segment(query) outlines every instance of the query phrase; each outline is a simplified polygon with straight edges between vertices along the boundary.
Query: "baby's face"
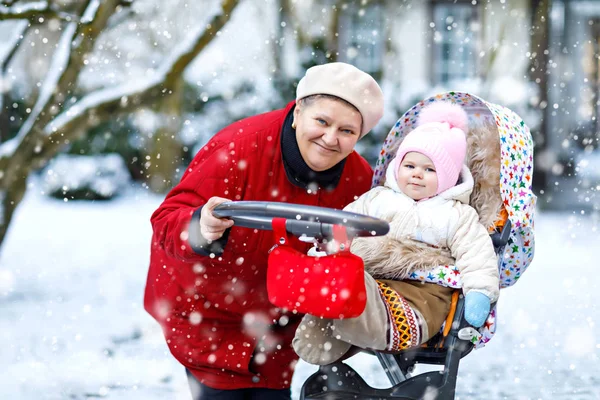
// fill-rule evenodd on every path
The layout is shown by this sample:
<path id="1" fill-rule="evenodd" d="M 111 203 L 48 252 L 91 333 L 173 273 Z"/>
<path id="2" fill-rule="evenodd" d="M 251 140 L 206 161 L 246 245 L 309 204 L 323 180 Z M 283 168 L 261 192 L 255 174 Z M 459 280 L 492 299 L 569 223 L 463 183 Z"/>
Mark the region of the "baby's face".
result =
<path id="1" fill-rule="evenodd" d="M 437 174 L 433 163 L 428 157 L 420 153 L 414 152 L 409 152 L 404 157 L 399 167 L 397 175 L 397 183 L 400 189 L 404 193 L 416 201 L 426 198 L 432 197 L 436 195 L 438 184 Z"/>

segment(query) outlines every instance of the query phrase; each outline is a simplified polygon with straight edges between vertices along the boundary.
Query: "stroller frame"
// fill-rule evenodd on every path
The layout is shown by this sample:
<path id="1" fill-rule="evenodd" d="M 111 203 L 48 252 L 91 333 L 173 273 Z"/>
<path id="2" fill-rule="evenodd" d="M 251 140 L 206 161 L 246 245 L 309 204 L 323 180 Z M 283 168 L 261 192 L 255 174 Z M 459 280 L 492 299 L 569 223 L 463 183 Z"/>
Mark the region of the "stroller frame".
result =
<path id="1" fill-rule="evenodd" d="M 373 400 L 395 399 L 406 400 L 419 400 L 427 397 L 439 400 L 451 400 L 455 398 L 456 385 L 460 360 L 472 351 L 474 346 L 471 342 L 459 338 L 459 330 L 470 326 L 464 318 L 464 297 L 457 289 L 453 294 L 453 305 L 445 325 L 451 324 L 450 329 L 438 333 L 422 347 L 416 347 L 397 353 L 374 352 L 383 368 L 392 386 L 388 388 L 379 389 L 369 386 L 353 368 L 341 361 L 322 366 L 303 383 L 300 395 L 300 400 L 311 399 L 338 400 L 346 399 Z M 501 253 L 509 239 L 511 224 L 508 219 L 501 232 L 490 234 L 497 255 Z M 443 371 L 432 371 L 413 376 L 410 375 L 417 363 L 432 365 L 443 365 Z"/>
<path id="2" fill-rule="evenodd" d="M 380 389 L 369 386 L 353 368 L 341 361 L 322 366 L 303 383 L 300 395 L 300 400 L 317 399 L 335 400 L 342 399 L 373 400 L 399 399 L 408 400 L 417 400 L 434 397 L 438 400 L 454 400 L 460 359 L 470 353 L 475 346 L 470 341 L 461 339 L 459 333 L 464 328 L 470 326 L 464 318 L 464 299 L 457 288 L 453 294 L 451 309 L 446 322 L 444 331 L 438 333 L 423 346 L 409 349 L 396 353 L 374 352 L 393 386 Z M 246 201 L 223 203 L 214 209 L 215 216 L 232 218 L 238 225 L 256 229 L 271 229 L 271 219 L 277 217 L 286 219 L 286 231 L 292 234 L 326 238 L 331 237 L 332 224 L 340 223 L 349 225 L 349 232 L 354 236 L 384 235 L 389 229 L 387 222 L 363 215 L 311 206 Z M 504 226 L 490 235 L 497 255 L 502 256 L 511 234 L 511 220 L 506 218 Z M 415 376 L 409 376 L 417 363 L 433 365 L 443 365 L 443 370 L 423 373 Z M 355 354 L 361 349 L 352 348 L 345 357 Z"/>

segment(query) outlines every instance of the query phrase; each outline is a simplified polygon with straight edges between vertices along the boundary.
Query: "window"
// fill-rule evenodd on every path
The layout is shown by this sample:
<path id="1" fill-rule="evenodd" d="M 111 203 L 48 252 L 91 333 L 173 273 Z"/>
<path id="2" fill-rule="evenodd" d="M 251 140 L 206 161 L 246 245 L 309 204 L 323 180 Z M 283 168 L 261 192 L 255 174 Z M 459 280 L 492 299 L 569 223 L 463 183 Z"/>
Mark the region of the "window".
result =
<path id="1" fill-rule="evenodd" d="M 432 8 L 434 28 L 432 45 L 433 53 L 432 71 L 433 81 L 437 84 L 445 84 L 452 81 L 475 77 L 476 71 L 477 53 L 476 49 L 477 43 L 477 7 L 469 3 L 452 3 L 434 2 Z"/>
<path id="2" fill-rule="evenodd" d="M 384 6 L 378 1 L 372 1 L 354 2 L 349 2 L 342 6 L 339 22 L 339 33 L 340 35 L 338 45 L 339 53 L 338 60 L 350 63 L 363 70 L 371 74 L 377 79 L 381 76 L 383 58 L 384 54 L 383 26 L 383 10 Z"/>

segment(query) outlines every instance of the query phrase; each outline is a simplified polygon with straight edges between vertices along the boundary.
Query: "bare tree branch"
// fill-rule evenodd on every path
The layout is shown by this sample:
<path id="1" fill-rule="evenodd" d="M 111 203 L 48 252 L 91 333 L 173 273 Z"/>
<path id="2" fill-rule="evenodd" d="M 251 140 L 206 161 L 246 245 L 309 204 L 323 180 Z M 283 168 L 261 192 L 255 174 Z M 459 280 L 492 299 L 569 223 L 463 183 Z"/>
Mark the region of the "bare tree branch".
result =
<path id="1" fill-rule="evenodd" d="M 18 2 L 0 2 L 0 21 L 5 20 L 27 20 L 33 25 L 37 25 L 43 23 L 45 19 L 49 19 L 54 18 L 63 20 L 67 22 L 75 22 L 86 23 L 81 20 L 79 15 L 73 14 L 58 8 L 52 1 L 41 1 L 22 3 Z M 125 7 L 131 7 L 133 0 L 120 0 L 118 5 Z"/>
<path id="2" fill-rule="evenodd" d="M 68 24 L 59 42 L 57 53 L 54 55 L 50 72 L 40 91 L 40 97 L 29 116 L 14 139 L 18 143 L 14 153 L 28 154 L 43 141 L 43 129 L 62 107 L 63 102 L 72 92 L 74 82 L 76 82 L 83 65 L 83 58 L 91 50 L 96 39 L 105 26 L 109 17 L 114 12 L 119 0 L 107 0 L 101 2 L 97 0 L 87 0 L 82 19 L 90 19 L 95 16 L 88 25 L 83 26 L 72 23 Z"/>
<path id="3" fill-rule="evenodd" d="M 132 111 L 141 106 L 149 104 L 157 99 L 163 92 L 163 77 L 158 77 L 138 84 L 120 86 L 116 88 L 111 88 L 99 90 L 87 95 L 57 117 L 47 126 L 45 133 L 49 134 L 40 152 L 34 156 L 34 162 L 38 164 L 58 153 L 61 148 L 80 137 L 85 132 L 82 128 L 91 126 L 109 116 L 114 116 Z"/>
<path id="4" fill-rule="evenodd" d="M 218 14 L 207 24 L 207 28 L 202 35 L 198 37 L 193 47 L 186 53 L 180 55 L 168 74 L 167 75 L 165 81 L 165 85 L 169 87 L 173 86 L 174 82 L 181 73 L 191 62 L 201 50 L 205 48 L 216 35 L 229 19 L 233 10 L 238 4 L 240 0 L 223 0 L 221 8 L 222 12 Z"/>
<path id="5" fill-rule="evenodd" d="M 214 17 L 205 30 L 201 30 L 191 36 L 180 48 L 176 50 L 160 68 L 154 77 L 144 82 L 99 90 L 84 97 L 57 117 L 46 127 L 45 131 L 49 136 L 39 153 L 34 156 L 34 160 L 38 163 L 45 159 L 52 157 L 62 147 L 76 139 L 83 133 L 77 127 L 89 125 L 95 121 L 101 121 L 112 115 L 128 113 L 142 106 L 148 106 L 155 102 L 165 94 L 170 94 L 174 84 L 183 71 L 210 42 L 229 19 L 233 10 L 238 4 L 240 0 L 224 0 L 222 4 L 222 12 Z"/>
<path id="6" fill-rule="evenodd" d="M 0 76 L 3 76 L 6 71 L 7 67 L 10 63 L 14 57 L 18 48 L 19 48 L 22 41 L 16 39 L 10 50 L 4 58 L 0 67 Z M 17 32 L 14 33 L 14 36 L 22 39 L 25 36 L 31 25 L 24 22 L 22 25 L 17 28 Z"/>
<path id="7" fill-rule="evenodd" d="M 41 166 L 60 151 L 65 145 L 82 136 L 94 125 L 102 120 L 115 117 L 144 105 L 153 105 L 166 100 L 177 87 L 177 83 L 186 68 L 193 60 L 218 34 L 230 17 L 239 0 L 222 0 L 221 12 L 214 17 L 207 26 L 190 37 L 189 43 L 184 43 L 166 60 L 153 77 L 146 81 L 97 91 L 85 96 L 60 114 L 65 107 L 64 102 L 73 91 L 83 64 L 84 56 L 92 50 L 96 37 L 106 28 L 108 20 L 122 0 L 87 0 L 81 20 L 87 24 L 69 23 L 63 30 L 63 36 L 54 56 L 50 75 L 44 83 L 40 97 L 28 119 L 16 137 L 0 145 L 0 245 L 4 239 L 15 209 L 25 194 L 27 178 L 33 169 Z"/>
<path id="8" fill-rule="evenodd" d="M 34 110 L 23 125 L 16 137 L 0 145 L 0 164 L 3 168 L 0 173 L 0 190 L 7 194 L 2 199 L 0 214 L 2 218 L 0 225 L 0 242 L 2 244 L 15 209 L 23 197 L 26 187 L 25 183 L 30 173 L 36 164 L 32 163 L 33 156 L 40 153 L 43 144 L 47 137 L 43 132 L 43 128 L 63 106 L 65 96 L 73 86 L 79 73 L 85 53 L 90 50 L 96 38 L 106 25 L 108 18 L 114 10 L 119 0 L 87 0 L 82 17 L 92 20 L 88 26 L 77 25 L 73 22 L 69 23 L 65 29 L 57 50 L 53 58 L 53 65 L 45 82 Z M 79 34 L 83 35 L 84 28 L 89 37 L 74 41 Z M 109 13 L 106 9 L 111 7 L 113 11 Z M 69 62 L 64 63 L 65 57 Z"/>
<path id="9" fill-rule="evenodd" d="M 24 21 L 20 21 L 13 35 L 16 40 L 12 43 L 10 38 L 7 39 L 9 49 L 7 54 L 3 55 L 2 57 L 0 68 L 0 143 L 2 143 L 8 135 L 8 132 L 10 121 L 9 113 L 5 107 L 5 104 L 9 97 L 8 90 L 9 86 L 6 75 L 8 65 L 10 64 L 22 42 L 22 39 L 32 25 Z"/>
<path id="10" fill-rule="evenodd" d="M 70 14 L 55 7 L 56 6 L 46 1 L 22 3 L 17 2 L 9 5 L 0 4 L 0 20 L 28 20 L 33 24 L 38 24 L 44 21 L 43 19 L 54 18 L 62 19 L 66 21 L 76 21 L 80 18 L 76 15 Z M 43 18 L 41 22 L 40 20 L 41 16 Z"/>

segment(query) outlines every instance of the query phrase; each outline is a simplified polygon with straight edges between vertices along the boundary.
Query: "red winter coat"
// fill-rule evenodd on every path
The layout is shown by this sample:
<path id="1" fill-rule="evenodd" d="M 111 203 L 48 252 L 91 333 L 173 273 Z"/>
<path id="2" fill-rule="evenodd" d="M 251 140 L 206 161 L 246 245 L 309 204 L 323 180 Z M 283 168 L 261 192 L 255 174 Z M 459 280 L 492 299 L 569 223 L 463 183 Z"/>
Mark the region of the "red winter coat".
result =
<path id="1" fill-rule="evenodd" d="M 296 355 L 290 345 L 301 316 L 285 315 L 268 301 L 266 290 L 267 253 L 274 243 L 271 231 L 258 231 L 234 226 L 231 230 L 223 254 L 212 258 L 199 255 L 192 250 L 187 240 L 187 230 L 192 214 L 213 195 L 234 200 L 277 201 L 341 209 L 370 188 L 372 171 L 367 162 L 354 151 L 348 157 L 339 183 L 333 191 L 320 190 L 315 194 L 289 183 L 284 169 L 280 145 L 280 137 L 284 120 L 293 106 L 293 101 L 285 108 L 238 121 L 220 131 L 196 155 L 178 185 L 173 188 L 151 218 L 153 229 L 151 257 L 144 302 L 145 309 L 161 324 L 171 353 L 202 382 L 211 387 L 219 389 L 262 387 L 277 389 L 290 387 Z M 309 246 L 296 240 L 293 244 L 298 250 L 306 252 Z M 257 353 L 250 364 L 255 348 Z"/>

